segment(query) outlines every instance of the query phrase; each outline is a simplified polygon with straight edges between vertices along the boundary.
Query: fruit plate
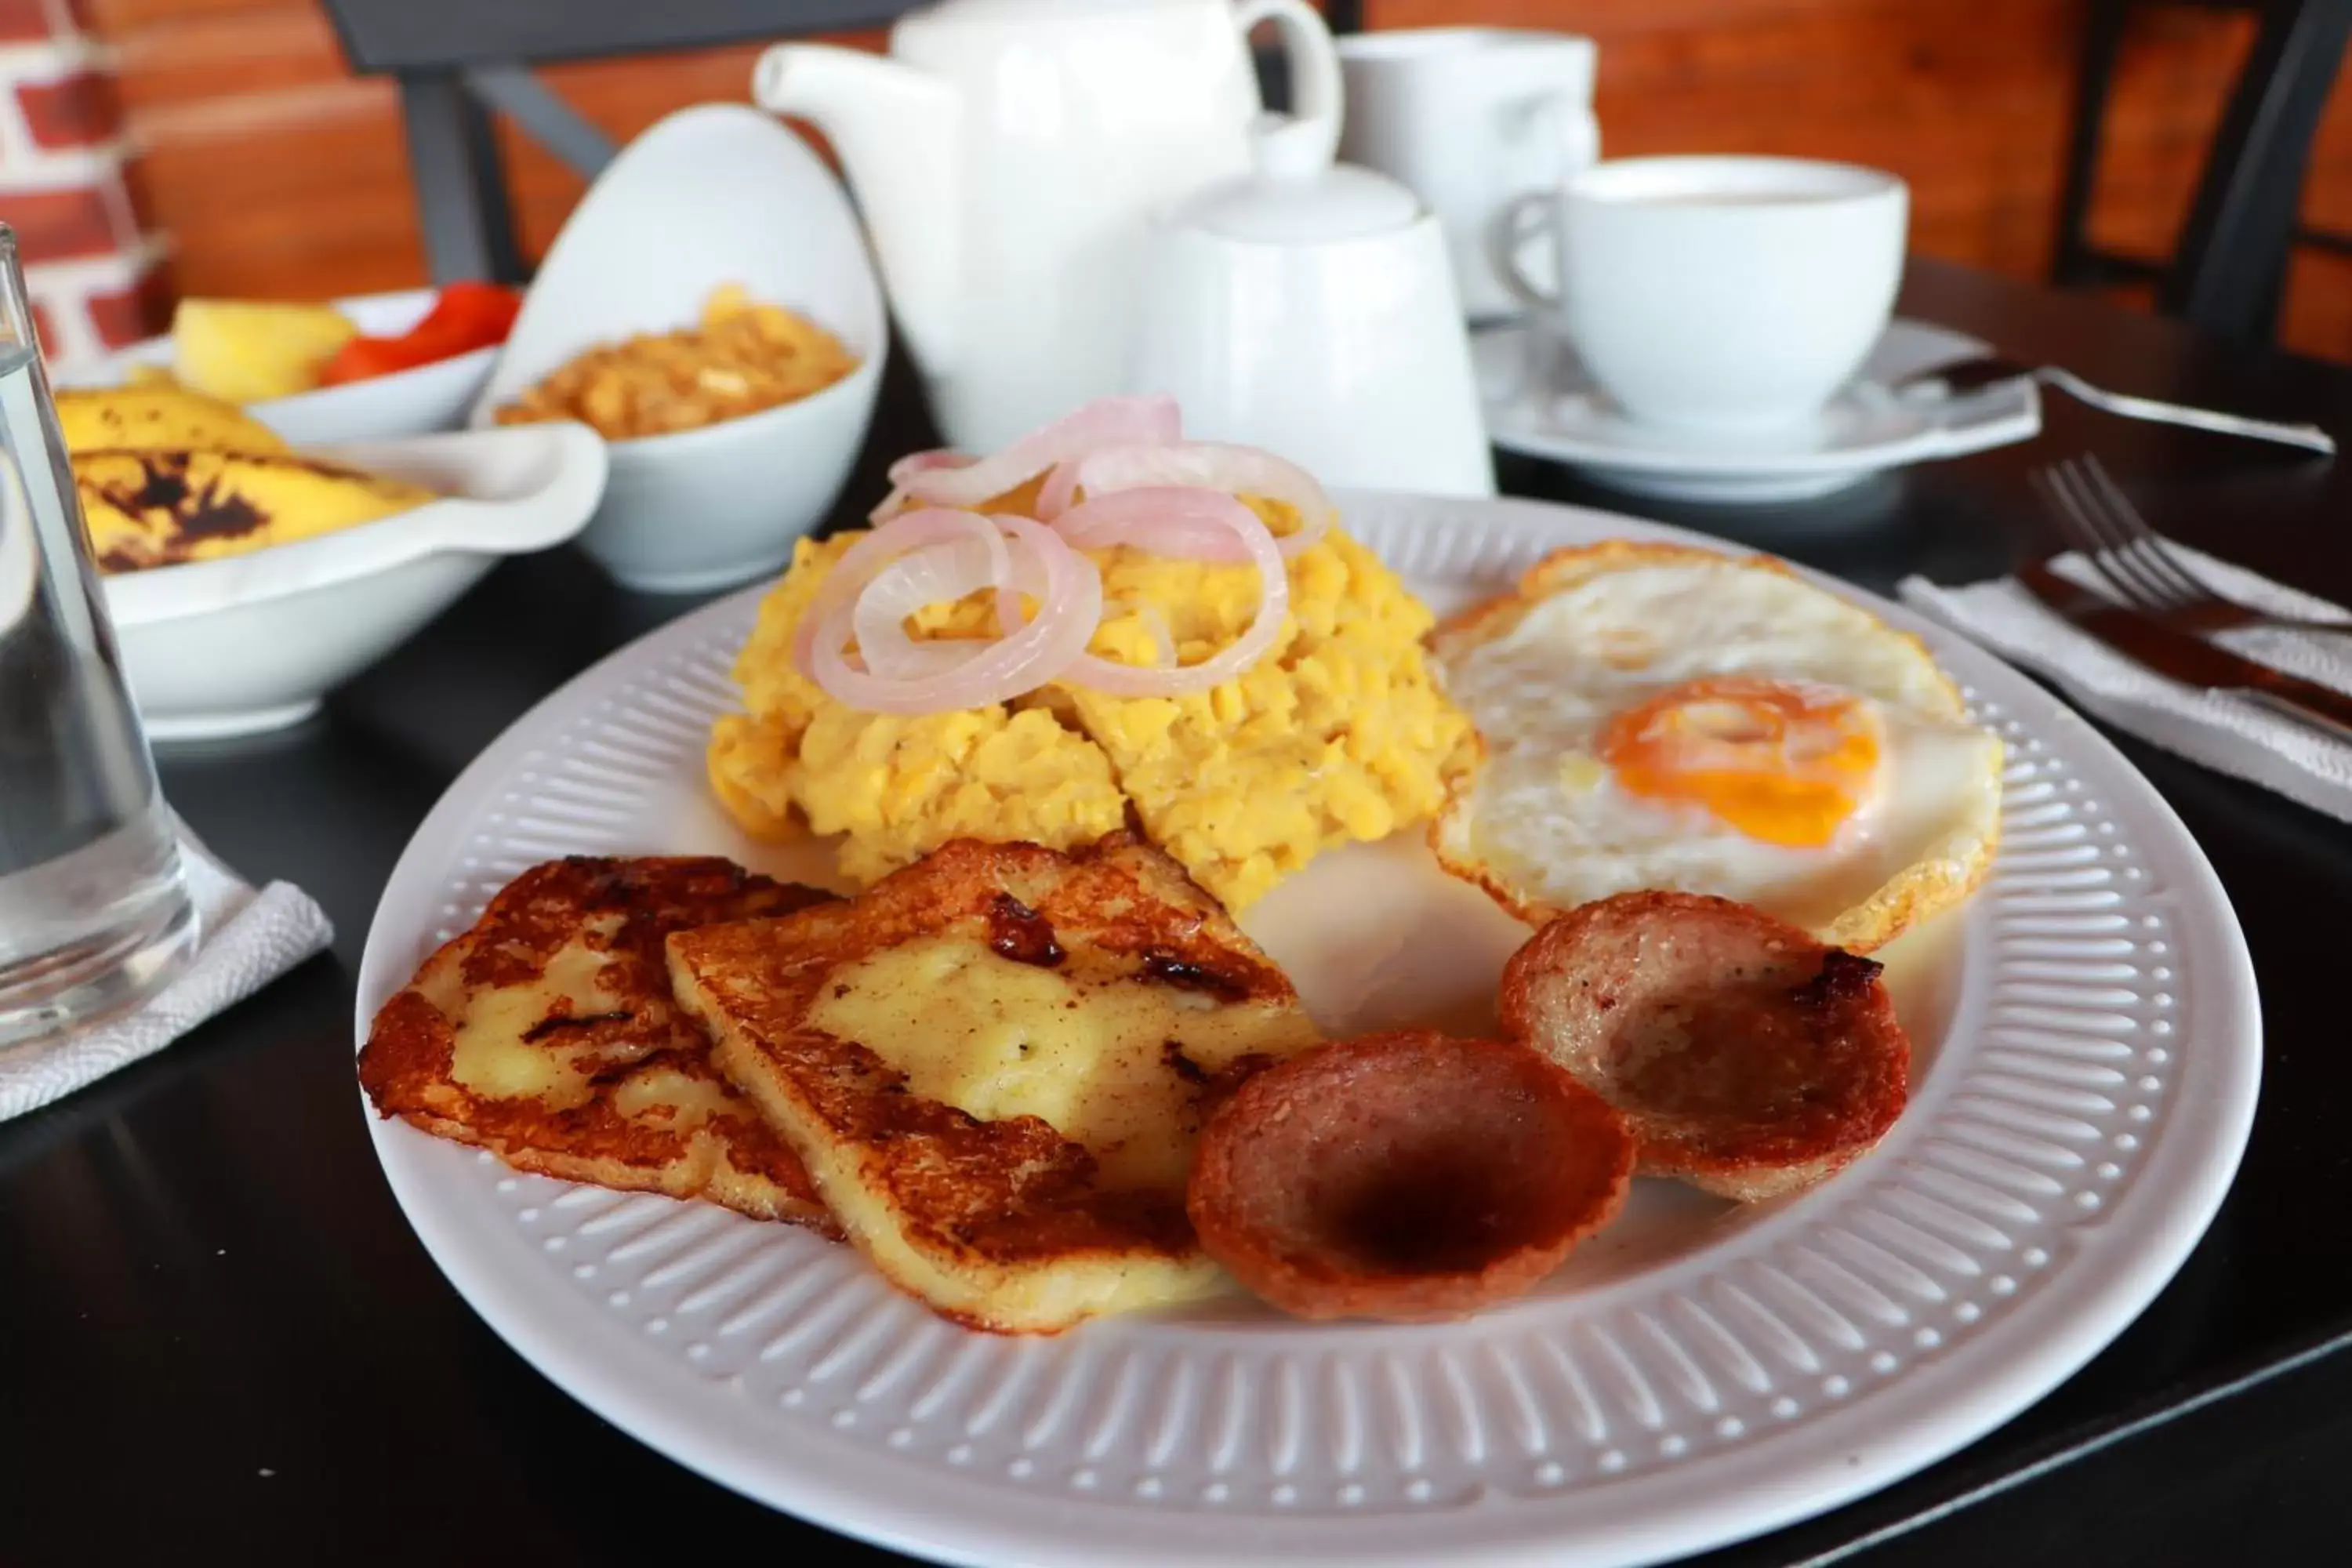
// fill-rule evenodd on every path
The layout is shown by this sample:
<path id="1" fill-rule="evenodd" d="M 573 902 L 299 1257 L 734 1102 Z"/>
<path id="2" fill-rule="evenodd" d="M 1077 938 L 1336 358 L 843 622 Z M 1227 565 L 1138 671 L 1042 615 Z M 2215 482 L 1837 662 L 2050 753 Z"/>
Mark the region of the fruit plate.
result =
<path id="1" fill-rule="evenodd" d="M 895 1294 L 850 1249 L 716 1209 L 534 1178 L 396 1122 L 370 1121 L 393 1190 L 438 1265 L 494 1330 L 561 1387 L 646 1444 L 730 1488 L 840 1531 L 936 1560 L 970 1564 L 1643 1563 L 1705 1549 L 1832 1508 L 1946 1456 L 2042 1396 L 2126 1325 L 2172 1275 L 2220 1204 L 2247 1138 L 2260 1075 L 2258 1007 L 2242 933 L 2202 854 L 2154 790 L 2083 721 L 1999 661 L 1890 605 L 1852 595 L 1928 642 L 2009 745 L 2003 847 L 1987 884 L 1968 906 L 1902 938 L 1882 954 L 1916 1052 L 1912 1105 L 1878 1151 L 1810 1194 L 1748 1210 L 1643 1181 L 1623 1215 L 1530 1298 L 1442 1326 L 1306 1325 L 1234 1300 L 1022 1341 L 961 1331 Z M 808 875 L 814 847 L 777 851 L 744 840 L 706 795 L 700 756 L 709 720 L 734 700 L 728 669 L 758 604 L 751 590 L 707 607 L 604 660 L 522 719 L 457 781 L 407 847 L 377 912 L 360 976 L 357 1026 L 510 876 L 565 853 L 721 852 L 782 875 Z M 1331 1032 L 1416 1020 L 1477 1027 L 1520 928 L 1436 868 L 1417 833 L 1319 858 L 1244 917 Z M 1348 524 L 1442 612 L 1496 589 L 1549 548 L 1613 536 L 1709 541 L 1607 513 L 1522 502 L 1345 495 Z"/>
<path id="2" fill-rule="evenodd" d="M 457 429 L 489 374 L 499 352 L 493 345 L 398 373 L 249 405 L 247 410 L 298 447 L 336 442 L 393 438 Z M 436 289 L 417 289 L 342 299 L 332 301 L 363 333 L 381 336 L 403 334 L 423 319 L 436 299 Z M 174 360 L 172 340 L 159 336 L 130 345 L 72 382 L 76 385 L 114 385 L 125 381 L 133 366 L 170 367 Z"/>
<path id="3" fill-rule="evenodd" d="M 281 728 L 316 710 L 325 693 L 371 664 L 454 602 L 502 556 L 551 547 L 577 534 L 593 513 L 606 479 L 605 444 L 584 425 L 553 422 L 510 428 L 326 447 L 306 455 L 429 487 L 443 498 L 376 521 L 240 554 L 110 575 L 103 582 L 131 687 L 151 736 L 159 740 L 210 739 Z M 265 512 L 272 500 L 299 504 L 293 497 L 261 497 Z M 292 483 L 324 483 L 317 476 L 299 476 Z"/>

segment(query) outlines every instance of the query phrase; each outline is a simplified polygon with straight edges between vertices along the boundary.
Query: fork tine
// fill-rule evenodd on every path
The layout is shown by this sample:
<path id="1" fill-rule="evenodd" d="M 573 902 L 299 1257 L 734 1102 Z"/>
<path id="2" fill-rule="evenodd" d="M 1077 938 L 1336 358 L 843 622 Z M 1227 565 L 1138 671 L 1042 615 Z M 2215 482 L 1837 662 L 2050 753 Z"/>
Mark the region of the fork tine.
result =
<path id="1" fill-rule="evenodd" d="M 2108 579 L 2102 541 L 2085 514 L 2074 489 L 2071 460 L 2042 468 L 2031 476 L 2031 482 L 2056 523 L 2062 541 L 2104 580 Z M 2109 582 L 2110 587 L 2119 595 L 2126 591 L 2124 585 Z"/>
<path id="2" fill-rule="evenodd" d="M 2043 502 L 2044 509 L 2055 523 L 2063 542 L 2084 557 L 2087 563 L 2097 552 L 2098 546 L 2078 510 L 2070 489 L 2064 483 L 2068 471 L 2064 462 L 2035 469 L 2029 477 L 2030 485 Z"/>
<path id="3" fill-rule="evenodd" d="M 2118 574 L 2109 560 L 2105 540 L 2082 496 L 2077 493 L 2078 475 L 2074 462 L 2068 460 L 2039 469 L 2031 479 L 2054 515 L 2061 534 L 2118 599 L 2127 605 L 2139 605 L 2142 596 L 2136 584 Z"/>
<path id="4" fill-rule="evenodd" d="M 2079 524 L 2073 515 L 2068 499 L 2059 488 L 2056 479 L 2059 466 L 2052 465 L 2034 469 L 2028 476 L 2029 486 L 2041 502 L 2044 512 L 2055 525 L 2062 542 L 2068 548 L 2085 552 L 2088 548 L 2081 533 Z"/>
<path id="5" fill-rule="evenodd" d="M 2126 602 L 2142 609 L 2160 612 L 2172 607 L 2172 596 L 2161 582 L 2153 577 L 2130 549 L 2130 530 L 2105 504 L 2093 482 L 2084 460 L 2069 463 L 2068 481 L 2086 526 L 2097 542 L 2100 552 L 2095 562 L 2107 579 L 2120 586 Z"/>
<path id="6" fill-rule="evenodd" d="M 2084 560 L 2120 602 L 2142 610 L 2162 608 L 2163 603 L 2119 553 L 2112 524 L 2089 485 L 2079 460 L 2069 459 L 2048 470 L 2050 492 L 2060 499 L 2064 517 L 2072 521 L 2071 538 Z"/>
<path id="7" fill-rule="evenodd" d="M 2066 547 L 2079 554 L 2102 589 L 2123 605 L 2159 618 L 2171 617 L 2197 635 L 2249 625 L 2294 631 L 2352 636 L 2352 618 L 2324 620 L 2277 615 L 2254 608 L 2210 586 L 2182 548 L 2155 533 L 2096 458 L 2087 454 L 2045 466 L 2029 475 L 2029 482 Z"/>
<path id="8" fill-rule="evenodd" d="M 2084 458 L 2084 470 L 2126 542 L 2126 549 L 2146 570 L 2147 574 L 2165 586 L 2176 608 L 2209 603 L 2219 596 L 2184 563 L 2172 545 L 2151 528 L 2095 455 Z"/>

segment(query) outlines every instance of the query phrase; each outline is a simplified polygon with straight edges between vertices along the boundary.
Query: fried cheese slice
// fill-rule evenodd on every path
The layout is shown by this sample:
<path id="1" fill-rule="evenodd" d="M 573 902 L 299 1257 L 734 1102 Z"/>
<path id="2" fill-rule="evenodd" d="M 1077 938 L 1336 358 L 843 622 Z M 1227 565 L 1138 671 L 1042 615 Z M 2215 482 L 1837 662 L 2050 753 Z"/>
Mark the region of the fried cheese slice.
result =
<path id="1" fill-rule="evenodd" d="M 848 1236 L 896 1286 L 964 1325 L 1007 1332 L 1055 1332 L 1098 1314 L 1193 1299 L 1221 1289 L 1221 1273 L 1200 1248 L 1183 1207 L 1195 1142 L 1206 1111 L 1253 1071 L 1314 1044 L 1317 1035 L 1288 981 L 1172 859 L 1121 833 L 1067 854 L 1032 845 L 954 841 L 852 900 L 785 916 L 679 931 L 667 944 L 676 995 L 710 1030 L 719 1065 L 792 1142 Z"/>
<path id="2" fill-rule="evenodd" d="M 828 895 L 752 874 L 723 858 L 570 858 L 534 866 L 499 891 L 473 927 L 443 945 L 378 1013 L 359 1058 L 359 1078 L 381 1116 L 398 1115 L 430 1133 L 488 1149 L 515 1168 L 600 1185 L 710 1200 L 755 1217 L 834 1228 L 798 1156 L 714 1067 L 707 1037 L 673 1004 L 662 944 L 667 935 L 712 921 L 784 913 L 826 901 Z"/>

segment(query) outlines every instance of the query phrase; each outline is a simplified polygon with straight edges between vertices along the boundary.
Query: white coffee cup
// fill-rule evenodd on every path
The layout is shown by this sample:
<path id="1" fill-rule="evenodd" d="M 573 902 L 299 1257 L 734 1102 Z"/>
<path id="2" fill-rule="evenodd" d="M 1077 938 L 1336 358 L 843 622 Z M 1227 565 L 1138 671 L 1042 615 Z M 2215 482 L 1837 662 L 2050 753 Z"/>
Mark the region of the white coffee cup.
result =
<path id="1" fill-rule="evenodd" d="M 1454 27 L 1366 32 L 1338 39 L 1348 106 L 1339 150 L 1343 160 L 1388 173 L 1421 198 L 1444 229 L 1465 310 L 1473 321 L 1508 315 L 1517 307 L 1488 260 L 1487 236 L 1504 204 L 1520 193 L 1550 189 L 1599 157 L 1599 132 L 1591 108 L 1597 48 L 1588 38 L 1529 30 Z"/>
<path id="2" fill-rule="evenodd" d="M 1903 268 L 1908 211 L 1908 189 L 1898 176 L 1857 165 L 1766 157 L 1651 157 L 1608 162 L 1570 175 L 1558 188 L 1515 200 L 1489 230 L 1489 254 L 1507 287 L 1551 321 L 1601 387 L 1633 418 L 1655 425 L 1748 431 L 1800 423 L 1814 415 L 1861 365 L 1888 323 Z M 1530 279 L 1525 263 L 1532 237 L 1548 230 L 1553 237 L 1557 281 Z"/>

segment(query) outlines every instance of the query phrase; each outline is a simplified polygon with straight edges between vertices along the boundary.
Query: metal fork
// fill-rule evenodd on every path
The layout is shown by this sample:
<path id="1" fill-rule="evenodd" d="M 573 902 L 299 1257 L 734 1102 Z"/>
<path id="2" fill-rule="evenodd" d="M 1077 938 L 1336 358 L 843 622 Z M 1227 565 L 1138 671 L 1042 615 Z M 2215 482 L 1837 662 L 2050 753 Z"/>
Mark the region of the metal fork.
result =
<path id="1" fill-rule="evenodd" d="M 2265 420 L 2171 404 L 2143 396 L 2108 392 L 2060 367 L 2032 365 L 1990 353 L 1924 368 L 1894 381 L 1891 390 L 1899 397 L 1914 393 L 1949 396 L 1961 395 L 2006 382 L 2031 381 L 2059 390 L 2084 404 L 2120 417 L 2152 421 L 2283 444 L 2328 455 L 2337 450 L 2334 437 L 2315 425 Z"/>
<path id="2" fill-rule="evenodd" d="M 2252 626 L 2298 631 L 2352 634 L 2352 619 L 2324 621 L 2266 613 L 2223 596 L 2204 582 L 2179 552 L 2149 527 L 2095 455 L 2042 468 L 2031 479 L 2057 520 L 2062 533 L 2124 605 L 2185 629 L 2203 633 Z"/>

